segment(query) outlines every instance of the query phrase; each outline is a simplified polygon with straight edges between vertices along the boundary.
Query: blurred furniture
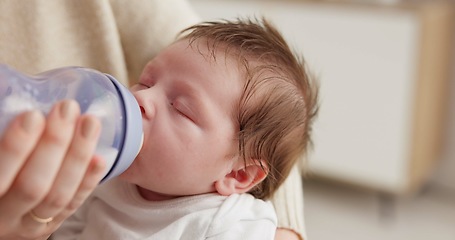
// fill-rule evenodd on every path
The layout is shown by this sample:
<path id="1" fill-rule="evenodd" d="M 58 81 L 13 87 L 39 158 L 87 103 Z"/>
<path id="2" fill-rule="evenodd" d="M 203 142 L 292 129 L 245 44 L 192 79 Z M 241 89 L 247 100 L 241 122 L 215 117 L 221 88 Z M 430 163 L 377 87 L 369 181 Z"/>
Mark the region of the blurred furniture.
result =
<path id="1" fill-rule="evenodd" d="M 321 82 L 321 109 L 314 128 L 314 150 L 310 157 L 310 175 L 335 180 L 394 194 L 412 193 L 419 189 L 432 172 L 437 161 L 442 138 L 444 113 L 446 101 L 450 66 L 450 54 L 452 50 L 453 16 L 452 6 L 433 2 L 422 4 L 385 5 L 311 2 L 299 1 L 211 1 L 193 0 L 192 3 L 204 19 L 225 18 L 248 15 L 265 15 L 274 22 L 296 49 L 301 50 L 311 70 Z"/>

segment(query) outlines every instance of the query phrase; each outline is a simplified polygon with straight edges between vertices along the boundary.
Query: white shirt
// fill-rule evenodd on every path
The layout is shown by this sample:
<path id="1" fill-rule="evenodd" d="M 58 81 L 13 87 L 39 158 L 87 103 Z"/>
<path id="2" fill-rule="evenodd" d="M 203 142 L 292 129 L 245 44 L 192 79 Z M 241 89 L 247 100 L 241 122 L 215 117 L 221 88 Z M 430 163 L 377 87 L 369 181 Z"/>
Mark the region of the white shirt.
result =
<path id="1" fill-rule="evenodd" d="M 206 239 L 273 239 L 277 225 L 277 218 L 272 204 L 255 198 L 249 194 L 234 194 L 227 197 L 212 193 L 178 198 L 165 201 L 148 201 L 142 198 L 134 185 L 115 179 L 101 185 L 75 214 L 67 220 L 53 236 L 54 240 L 79 239 L 101 240 L 106 239 L 112 240 L 119 239 L 185 239 L 191 240 Z"/>

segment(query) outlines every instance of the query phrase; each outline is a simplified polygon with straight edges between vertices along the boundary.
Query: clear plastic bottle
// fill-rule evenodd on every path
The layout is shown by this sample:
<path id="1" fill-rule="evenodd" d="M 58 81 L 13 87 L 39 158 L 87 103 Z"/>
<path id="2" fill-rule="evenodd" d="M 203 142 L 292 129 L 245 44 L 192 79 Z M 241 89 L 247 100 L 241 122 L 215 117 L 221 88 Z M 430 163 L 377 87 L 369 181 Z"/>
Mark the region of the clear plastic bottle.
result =
<path id="1" fill-rule="evenodd" d="M 100 119 L 102 127 L 99 141 L 95 152 L 105 158 L 107 165 L 102 182 L 120 174 L 130 166 L 142 146 L 143 137 L 141 111 L 131 92 L 111 76 L 92 69 L 77 67 L 67 67 L 55 69 L 32 76 L 26 75 L 6 65 L 0 64 L 0 135 L 2 135 L 9 122 L 20 113 L 29 110 L 38 109 L 47 114 L 55 103 L 64 99 L 74 99 L 79 103 L 82 114 L 94 115 Z"/>

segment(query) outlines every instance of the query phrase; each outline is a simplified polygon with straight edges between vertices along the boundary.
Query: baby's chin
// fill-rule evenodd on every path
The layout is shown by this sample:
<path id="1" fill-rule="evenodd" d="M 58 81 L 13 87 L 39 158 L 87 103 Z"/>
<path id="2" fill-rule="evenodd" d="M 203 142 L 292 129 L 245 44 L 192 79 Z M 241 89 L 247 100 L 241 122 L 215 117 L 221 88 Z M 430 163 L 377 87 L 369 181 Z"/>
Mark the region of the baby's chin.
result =
<path id="1" fill-rule="evenodd" d="M 134 170 L 130 167 L 117 177 L 118 178 L 123 181 L 130 183 L 135 184 L 135 182 L 134 177 L 138 175 L 136 174 L 134 174 Z"/>
<path id="2" fill-rule="evenodd" d="M 137 184 L 136 186 L 138 190 L 138 191 L 142 198 L 149 201 L 162 201 L 169 200 L 181 197 L 181 196 L 170 195 L 161 193 L 155 192 L 139 186 Z"/>
<path id="3" fill-rule="evenodd" d="M 116 177 L 122 181 L 135 185 L 139 193 L 145 200 L 152 201 L 161 201 L 168 200 L 180 197 L 180 196 L 173 195 L 162 193 L 157 192 L 141 186 L 141 183 L 137 181 L 139 180 L 137 178 L 138 174 L 135 174 L 133 170 L 128 169 L 123 173 Z"/>

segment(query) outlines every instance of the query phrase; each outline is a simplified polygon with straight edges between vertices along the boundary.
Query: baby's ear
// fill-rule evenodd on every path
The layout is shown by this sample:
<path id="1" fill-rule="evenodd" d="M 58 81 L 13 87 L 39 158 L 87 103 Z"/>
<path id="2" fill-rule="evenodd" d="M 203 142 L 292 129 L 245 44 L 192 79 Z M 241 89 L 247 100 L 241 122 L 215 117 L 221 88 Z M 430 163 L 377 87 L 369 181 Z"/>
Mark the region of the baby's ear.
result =
<path id="1" fill-rule="evenodd" d="M 265 161 L 261 160 L 253 160 L 246 166 L 242 161 L 228 174 L 221 179 L 215 182 L 215 188 L 219 194 L 227 196 L 236 193 L 245 193 L 247 192 L 263 180 L 264 180 L 268 173 L 268 167 Z"/>

